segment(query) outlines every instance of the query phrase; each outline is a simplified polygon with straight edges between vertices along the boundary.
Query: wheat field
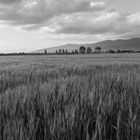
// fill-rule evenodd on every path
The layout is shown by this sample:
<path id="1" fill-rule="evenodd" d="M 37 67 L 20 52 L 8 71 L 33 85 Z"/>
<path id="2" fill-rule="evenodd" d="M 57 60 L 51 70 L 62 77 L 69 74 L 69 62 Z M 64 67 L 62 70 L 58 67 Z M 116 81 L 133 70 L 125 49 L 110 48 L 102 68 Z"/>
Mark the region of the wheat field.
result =
<path id="1" fill-rule="evenodd" d="M 95 54 L 93 55 L 73 55 L 65 56 L 61 55 L 57 56 L 1 56 L 0 59 L 0 140 L 139 140 L 140 138 L 140 54 Z"/>

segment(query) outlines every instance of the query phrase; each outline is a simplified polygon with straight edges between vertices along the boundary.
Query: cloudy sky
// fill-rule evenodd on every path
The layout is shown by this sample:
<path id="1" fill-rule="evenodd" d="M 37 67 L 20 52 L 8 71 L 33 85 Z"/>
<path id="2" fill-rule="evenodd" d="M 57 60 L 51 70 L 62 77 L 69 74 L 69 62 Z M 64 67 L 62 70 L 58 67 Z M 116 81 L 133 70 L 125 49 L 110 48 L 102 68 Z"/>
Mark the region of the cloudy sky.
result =
<path id="1" fill-rule="evenodd" d="M 0 0 L 0 52 L 29 52 L 38 49 L 50 47 L 68 43 L 88 43 L 100 41 L 110 39 L 140 37 L 140 0 Z"/>

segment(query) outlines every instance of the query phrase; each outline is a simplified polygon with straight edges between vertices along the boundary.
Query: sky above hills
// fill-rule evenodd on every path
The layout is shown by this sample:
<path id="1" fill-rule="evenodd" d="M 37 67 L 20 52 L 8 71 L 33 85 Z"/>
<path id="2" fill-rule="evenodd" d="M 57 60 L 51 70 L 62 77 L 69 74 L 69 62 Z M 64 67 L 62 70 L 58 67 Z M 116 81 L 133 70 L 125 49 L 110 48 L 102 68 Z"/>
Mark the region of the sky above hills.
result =
<path id="1" fill-rule="evenodd" d="M 140 9 L 139 11 L 140 0 L 0 0 L 0 52 L 28 52 L 42 48 L 48 48 L 46 47 L 56 46 L 68 43 L 88 43 L 111 39 L 126 38 L 140 37 Z"/>

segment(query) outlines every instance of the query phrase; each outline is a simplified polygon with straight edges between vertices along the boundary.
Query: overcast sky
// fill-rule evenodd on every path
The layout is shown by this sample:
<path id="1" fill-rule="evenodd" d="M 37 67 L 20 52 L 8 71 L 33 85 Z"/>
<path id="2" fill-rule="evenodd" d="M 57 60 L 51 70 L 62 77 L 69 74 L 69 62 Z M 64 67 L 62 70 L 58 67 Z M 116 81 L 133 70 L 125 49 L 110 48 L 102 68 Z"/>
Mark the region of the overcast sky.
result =
<path id="1" fill-rule="evenodd" d="M 110 39 L 140 37 L 140 0 L 0 0 L 0 52 L 29 52 L 38 49 L 50 47 L 68 43 L 88 43 L 100 41 Z"/>

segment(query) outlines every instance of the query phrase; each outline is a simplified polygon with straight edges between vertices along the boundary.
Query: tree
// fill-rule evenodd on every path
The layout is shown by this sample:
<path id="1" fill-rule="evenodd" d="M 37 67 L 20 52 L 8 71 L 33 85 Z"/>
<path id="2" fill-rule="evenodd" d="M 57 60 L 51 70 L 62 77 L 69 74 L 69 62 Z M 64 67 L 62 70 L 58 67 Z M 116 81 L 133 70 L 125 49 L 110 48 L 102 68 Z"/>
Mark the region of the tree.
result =
<path id="1" fill-rule="evenodd" d="M 115 50 L 109 50 L 109 53 L 115 53 Z"/>
<path id="2" fill-rule="evenodd" d="M 78 54 L 78 50 L 76 48 L 74 52 L 76 54 Z"/>
<path id="3" fill-rule="evenodd" d="M 73 55 L 75 53 L 73 49 L 72 52 Z"/>
<path id="4" fill-rule="evenodd" d="M 100 52 L 101 51 L 101 47 L 96 47 L 95 50 L 96 52 Z"/>
<path id="5" fill-rule="evenodd" d="M 47 50 L 45 50 L 44 53 L 47 54 Z"/>
<path id="6" fill-rule="evenodd" d="M 68 54 L 68 50 L 66 48 L 65 53 Z"/>
<path id="7" fill-rule="evenodd" d="M 62 53 L 65 54 L 65 50 L 63 49 L 62 48 Z"/>
<path id="8" fill-rule="evenodd" d="M 59 49 L 59 53 L 60 55 L 62 51 L 60 50 L 62 49 Z"/>
<path id="9" fill-rule="evenodd" d="M 89 54 L 93 51 L 92 50 L 89 46 L 87 49 L 87 53 Z"/>
<path id="10" fill-rule="evenodd" d="M 81 46 L 79 49 L 79 53 L 80 53 L 84 54 L 86 49 L 84 46 Z"/>
<path id="11" fill-rule="evenodd" d="M 121 53 L 122 52 L 119 48 L 117 51 L 117 53 Z"/>

